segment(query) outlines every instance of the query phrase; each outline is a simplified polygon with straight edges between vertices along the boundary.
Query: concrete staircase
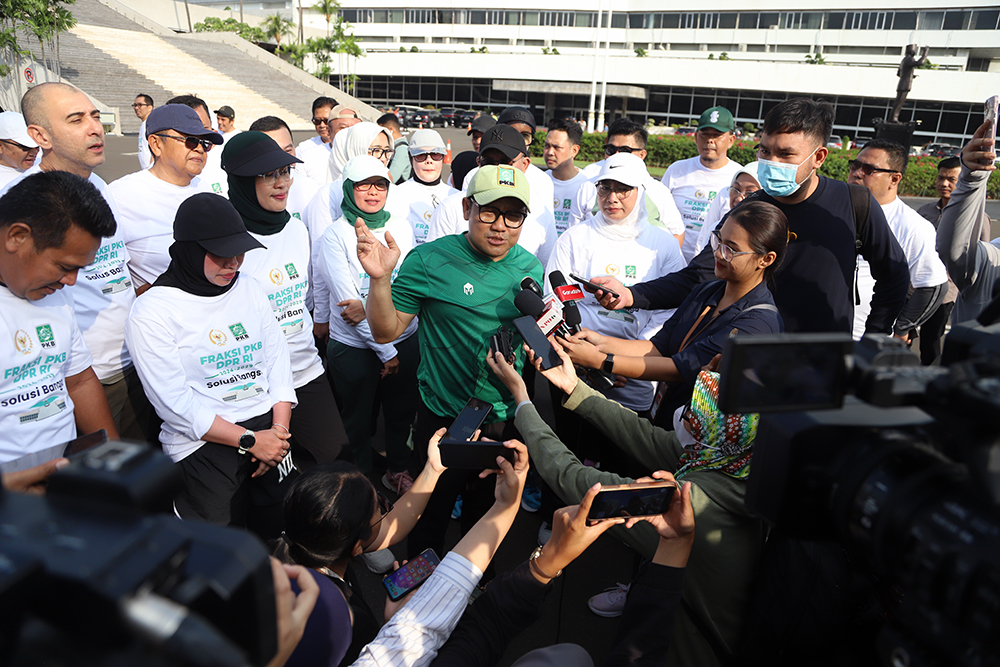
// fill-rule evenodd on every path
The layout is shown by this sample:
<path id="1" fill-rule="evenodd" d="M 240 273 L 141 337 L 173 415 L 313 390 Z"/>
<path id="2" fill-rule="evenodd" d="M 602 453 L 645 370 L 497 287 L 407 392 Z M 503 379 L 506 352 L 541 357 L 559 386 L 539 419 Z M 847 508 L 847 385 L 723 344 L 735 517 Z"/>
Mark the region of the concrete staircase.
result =
<path id="1" fill-rule="evenodd" d="M 283 118 L 295 130 L 311 130 L 310 113 L 312 100 L 322 94 L 344 99 L 344 94 L 316 79 L 303 82 L 301 73 L 285 74 L 285 63 L 267 63 L 273 57 L 256 47 L 230 44 L 214 35 L 178 35 L 164 29 L 153 32 L 96 0 L 78 0 L 72 9 L 79 25 L 60 38 L 60 58 L 63 78 L 119 110 L 119 133 L 136 133 L 140 124 L 130 106 L 138 92 L 150 94 L 157 105 L 178 94 L 195 94 L 204 99 L 212 111 L 222 105 L 232 106 L 237 113 L 236 126 L 244 130 L 256 119 L 267 114 Z M 41 52 L 36 40 L 24 38 L 23 43 L 39 58 Z"/>

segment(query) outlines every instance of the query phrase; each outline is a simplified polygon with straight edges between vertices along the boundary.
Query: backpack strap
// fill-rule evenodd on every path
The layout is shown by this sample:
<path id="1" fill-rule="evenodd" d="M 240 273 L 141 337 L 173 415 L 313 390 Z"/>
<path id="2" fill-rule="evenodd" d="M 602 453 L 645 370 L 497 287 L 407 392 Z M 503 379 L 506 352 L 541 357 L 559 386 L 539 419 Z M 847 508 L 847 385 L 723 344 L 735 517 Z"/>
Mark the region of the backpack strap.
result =
<path id="1" fill-rule="evenodd" d="M 863 243 L 862 239 L 869 223 L 871 208 L 871 195 L 866 187 L 856 184 L 848 184 L 851 200 L 855 230 L 856 254 L 860 254 Z M 854 286 L 855 296 L 855 305 L 861 305 L 860 294 L 858 286 L 859 268 L 856 263 Z"/>

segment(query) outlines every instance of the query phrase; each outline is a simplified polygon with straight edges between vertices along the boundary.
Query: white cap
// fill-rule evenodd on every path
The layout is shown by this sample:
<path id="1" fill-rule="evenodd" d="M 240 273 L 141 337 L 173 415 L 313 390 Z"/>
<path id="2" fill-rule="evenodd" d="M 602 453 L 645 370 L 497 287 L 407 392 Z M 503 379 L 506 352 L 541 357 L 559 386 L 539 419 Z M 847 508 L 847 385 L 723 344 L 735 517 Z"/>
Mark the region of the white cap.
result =
<path id="1" fill-rule="evenodd" d="M 354 184 L 375 176 L 383 177 L 392 182 L 392 178 L 388 169 L 380 160 L 369 155 L 361 155 L 353 158 L 346 163 L 343 170 L 343 177 L 345 181 L 349 180 Z"/>
<path id="2" fill-rule="evenodd" d="M 753 161 L 742 167 L 734 176 L 731 182 L 731 186 L 735 185 L 738 177 L 743 174 L 750 175 L 759 185 L 758 170 L 758 161 Z"/>
<path id="3" fill-rule="evenodd" d="M 420 154 L 430 152 L 446 153 L 447 149 L 445 143 L 437 131 L 430 129 L 420 129 L 413 132 L 408 141 L 410 154 Z"/>
<path id="4" fill-rule="evenodd" d="M 595 182 L 607 180 L 612 180 L 634 188 L 643 186 L 650 177 L 642 159 L 630 153 L 619 152 L 607 158 L 604 162 L 599 173 L 590 179 Z"/>
<path id="5" fill-rule="evenodd" d="M 38 148 L 37 143 L 28 135 L 25 121 L 22 114 L 10 111 L 0 112 L 0 139 L 9 140 L 30 148 Z"/>

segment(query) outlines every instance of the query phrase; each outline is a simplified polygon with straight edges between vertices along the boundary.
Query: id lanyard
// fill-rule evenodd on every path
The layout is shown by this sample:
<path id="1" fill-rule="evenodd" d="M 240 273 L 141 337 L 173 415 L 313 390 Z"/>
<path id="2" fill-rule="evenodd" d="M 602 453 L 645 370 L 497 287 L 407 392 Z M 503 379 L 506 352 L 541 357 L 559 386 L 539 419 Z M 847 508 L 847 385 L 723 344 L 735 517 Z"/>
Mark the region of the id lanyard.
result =
<path id="1" fill-rule="evenodd" d="M 660 381 L 650 410 L 650 420 L 654 423 L 660 405 L 667 390 L 672 383 L 665 381 Z M 692 335 L 698 328 L 707 314 L 713 310 L 713 306 L 707 305 L 704 309 L 685 336 L 677 352 L 683 351 L 691 340 Z"/>

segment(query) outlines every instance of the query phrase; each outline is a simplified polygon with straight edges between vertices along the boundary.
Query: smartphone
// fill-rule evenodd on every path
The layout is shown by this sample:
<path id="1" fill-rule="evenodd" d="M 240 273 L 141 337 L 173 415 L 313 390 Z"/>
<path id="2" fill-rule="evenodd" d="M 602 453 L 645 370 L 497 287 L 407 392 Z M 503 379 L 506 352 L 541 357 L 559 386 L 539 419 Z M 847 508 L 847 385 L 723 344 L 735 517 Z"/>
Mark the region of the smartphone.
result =
<path id="1" fill-rule="evenodd" d="M 502 443 L 490 441 L 475 441 L 459 440 L 446 437 L 440 441 L 438 445 L 442 463 L 446 468 L 472 469 L 483 470 L 497 468 L 496 457 L 501 456 L 513 464 L 515 460 L 515 450 L 505 447 Z"/>
<path id="2" fill-rule="evenodd" d="M 594 293 L 599 290 L 610 294 L 613 298 L 618 299 L 620 295 L 617 293 L 605 287 L 600 286 L 581 277 L 571 272 L 569 274 L 570 278 L 580 283 L 590 292 Z"/>
<path id="3" fill-rule="evenodd" d="M 419 555 L 395 571 L 385 576 L 383 580 L 383 584 L 391 601 L 397 601 L 422 584 L 433 572 L 440 563 L 440 559 L 432 549 L 428 548 Z"/>
<path id="4" fill-rule="evenodd" d="M 466 405 L 446 432 L 445 438 L 462 441 L 467 441 L 471 439 L 493 409 L 492 404 L 476 398 L 470 398 Z"/>
<path id="5" fill-rule="evenodd" d="M 648 482 L 611 486 L 602 488 L 595 498 L 588 515 L 588 520 L 597 520 L 624 517 L 638 517 L 658 515 L 667 511 L 676 489 L 676 483 L 667 481 Z"/>
<path id="6" fill-rule="evenodd" d="M 100 430 L 77 438 L 66 443 L 62 456 L 69 458 L 108 441 L 107 433 L 105 429 Z"/>
<path id="7" fill-rule="evenodd" d="M 539 327 L 534 318 L 530 316 L 524 316 L 514 320 L 513 324 L 524 341 L 533 352 L 542 359 L 542 369 L 547 370 L 561 365 L 562 361 L 558 354 Z"/>
<path id="8" fill-rule="evenodd" d="M 1000 96 L 994 95 L 989 98 L 985 103 L 985 120 L 990 121 L 991 123 L 990 133 L 994 142 L 992 150 L 996 150 L 997 130 L 997 120 L 1000 113 Z M 1000 162 L 999 156 L 994 162 Z"/>

